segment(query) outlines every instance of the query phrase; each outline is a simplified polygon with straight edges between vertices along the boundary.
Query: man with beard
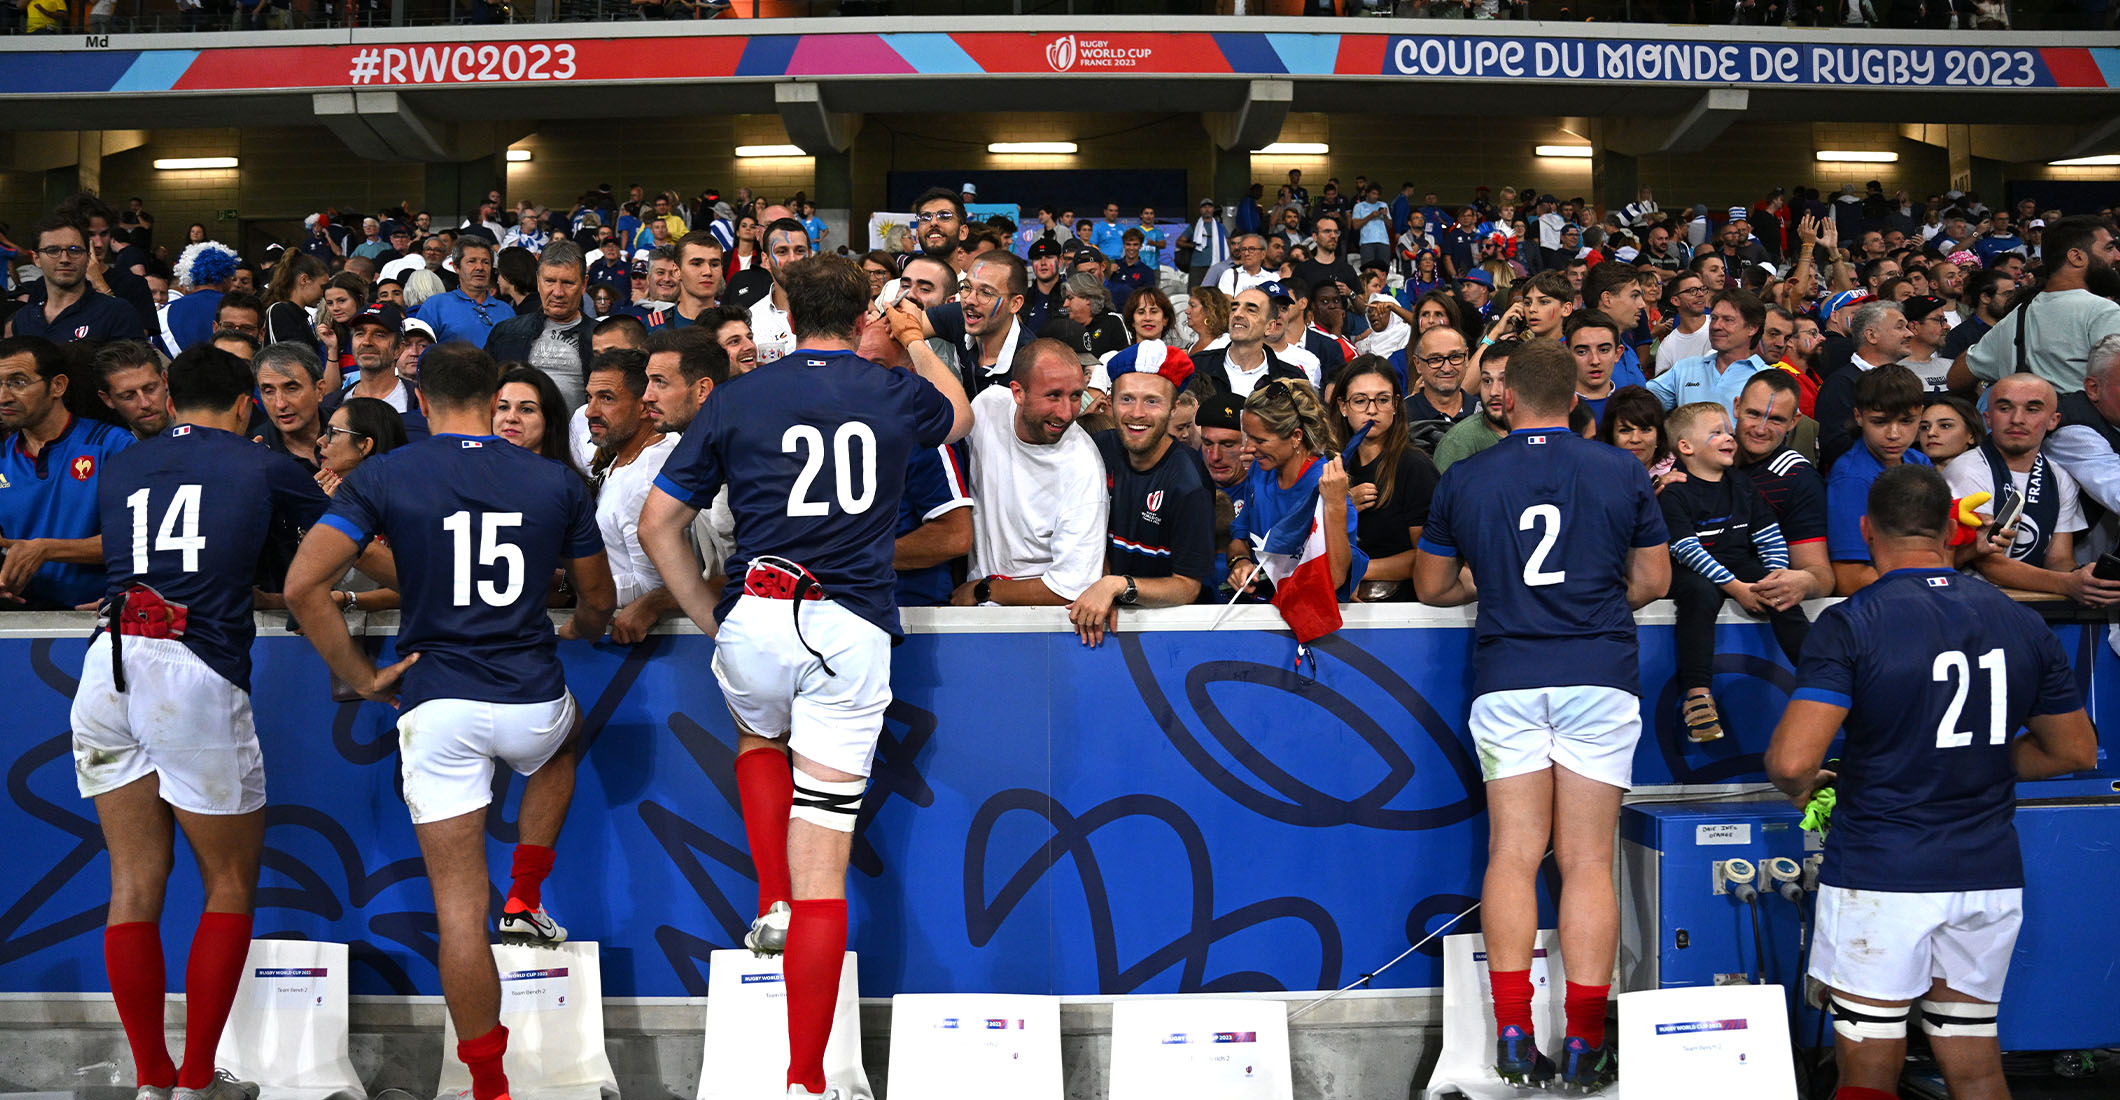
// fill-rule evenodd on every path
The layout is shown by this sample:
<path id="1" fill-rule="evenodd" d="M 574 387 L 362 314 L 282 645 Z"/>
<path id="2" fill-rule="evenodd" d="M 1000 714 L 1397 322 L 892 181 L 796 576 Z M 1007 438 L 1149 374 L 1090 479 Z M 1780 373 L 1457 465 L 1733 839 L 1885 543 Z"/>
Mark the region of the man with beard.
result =
<path id="1" fill-rule="evenodd" d="M 89 241 L 81 226 L 54 216 L 36 227 L 36 263 L 42 273 L 42 302 L 32 302 L 8 318 L 7 335 L 44 338 L 57 343 L 87 340 L 140 339 L 145 332 L 136 309 L 119 298 L 100 293 L 88 284 Z"/>
<path id="2" fill-rule="evenodd" d="M 381 400 L 399 412 L 410 441 L 416 442 L 429 436 L 429 427 L 419 408 L 413 389 L 399 377 L 395 369 L 401 337 L 402 317 L 396 306 L 379 302 L 366 308 L 350 322 L 354 357 L 360 376 L 350 388 L 322 397 L 319 408 L 319 421 L 327 423 L 340 404 L 350 397 L 369 397 Z"/>
<path id="3" fill-rule="evenodd" d="M 1022 260 L 1005 251 L 988 251 L 972 261 L 961 282 L 957 302 L 932 306 L 924 312 L 924 331 L 947 342 L 955 356 L 944 356 L 946 363 L 952 360 L 969 396 L 975 397 L 988 386 L 1002 384 L 1012 367 L 1019 344 L 1026 330 L 1016 320 L 1028 288 L 1028 273 Z"/>
<path id="4" fill-rule="evenodd" d="M 1466 417 L 1457 422 L 1437 443 L 1434 458 L 1438 471 L 1447 470 L 1450 465 L 1490 448 L 1507 436 L 1509 429 L 1505 418 L 1504 393 L 1508 358 L 1520 345 L 1519 340 L 1500 340 L 1489 347 L 1479 363 L 1478 395 L 1480 415 Z"/>
<path id="5" fill-rule="evenodd" d="M 675 243 L 671 251 L 676 270 L 677 294 L 674 307 L 648 313 L 642 320 L 651 330 L 662 326 L 681 327 L 699 324 L 704 316 L 714 309 L 723 289 L 724 255 L 719 242 L 710 231 L 698 230 L 687 234 Z"/>
<path id="6" fill-rule="evenodd" d="M 648 385 L 648 355 L 636 350 L 619 348 L 600 352 L 592 362 L 587 382 L 586 422 L 596 450 L 589 471 L 598 486 L 595 513 L 617 591 L 618 610 L 610 622 L 610 638 L 617 644 L 635 644 L 645 639 L 659 619 L 677 608 L 674 600 L 641 545 L 638 534 L 640 511 L 678 437 L 660 432 L 657 420 L 645 415 L 644 402 Z"/>
<path id="7" fill-rule="evenodd" d="M 1987 441 L 1947 463 L 1942 470 L 1954 498 L 1989 492 L 1999 498 L 2005 485 L 2014 486 L 2026 503 L 2007 552 L 1962 556 L 1960 564 L 2004 588 L 2057 593 L 2087 606 L 2101 607 L 2120 602 L 2120 582 L 2095 578 L 2091 566 L 2075 567 L 2074 536 L 2087 527 L 2075 478 L 2040 452 L 2047 436 L 2060 423 L 2059 398 L 2049 383 L 2033 374 L 2007 375 L 1988 390 L 1985 418 L 1989 429 Z M 1978 511 L 1987 520 L 1993 519 L 1994 500 Z"/>
<path id="8" fill-rule="evenodd" d="M 1192 372 L 1189 360 L 1156 343 L 1126 361 L 1127 369 L 1111 378 L 1111 411 L 1119 426 L 1094 437 L 1111 491 L 1105 575 L 1070 604 L 1070 619 L 1084 645 L 1098 646 L 1107 630 L 1115 629 L 1117 607 L 1166 607 L 1193 603 L 1208 586 L 1214 562 L 1214 486 L 1199 455 L 1171 438 L 1170 425 L 1177 394 Z"/>
<path id="9" fill-rule="evenodd" d="M 1938 354 L 1941 358 L 1954 364 L 1969 349 L 2006 316 L 2014 303 L 2017 281 L 2001 271 L 1982 270 L 1963 282 L 1962 289 L 1962 319 L 1951 330 Z"/>
<path id="10" fill-rule="evenodd" d="M 1077 599 L 1102 575 L 1108 491 L 1096 445 L 1076 424 L 1086 383 L 1077 352 L 1058 340 L 1040 339 L 1018 351 L 1007 387 L 989 386 L 972 405 L 974 425 L 969 438 L 975 539 L 971 559 L 971 579 L 957 588 L 950 602 L 955 605 L 1066 605 Z"/>
<path id="11" fill-rule="evenodd" d="M 1241 291 L 1232 302 L 1227 346 L 1202 352 L 1194 358 L 1195 371 L 1188 386 L 1205 401 L 1209 395 L 1227 392 L 1243 397 L 1271 378 L 1306 380 L 1302 369 L 1280 361 L 1267 345 L 1271 325 L 1278 315 L 1279 301 L 1288 297 L 1278 282 L 1270 282 Z"/>
<path id="12" fill-rule="evenodd" d="M 135 443 L 130 434 L 112 424 L 76 418 L 67 408 L 66 395 L 72 381 L 61 347 L 38 337 L 0 338 L 0 483 L 8 486 L 0 491 L 0 608 L 66 610 L 103 597 L 106 585 L 97 488 L 111 458 Z"/>
<path id="13" fill-rule="evenodd" d="M 92 362 L 99 396 L 136 439 L 148 439 L 170 426 L 170 410 L 166 376 L 156 352 L 143 341 L 118 341 L 99 348 Z"/>
<path id="14" fill-rule="evenodd" d="M 962 246 L 967 232 L 963 202 L 959 194 L 940 188 L 933 188 L 921 195 L 915 206 L 915 230 L 917 238 L 925 254 L 949 264 L 961 274 L 970 258 Z"/>
<path id="15" fill-rule="evenodd" d="M 682 432 L 694 421 L 706 399 L 732 376 L 730 355 L 714 338 L 710 328 L 703 324 L 684 329 L 659 331 L 649 337 L 647 345 L 646 383 L 642 397 L 642 415 L 656 430 L 670 437 Z M 728 489 L 725 485 L 707 508 L 701 509 L 691 525 L 691 538 L 703 578 L 723 577 L 725 561 L 735 550 L 733 513 L 728 502 Z M 738 315 L 734 320 L 748 333 L 748 320 Z"/>
<path id="16" fill-rule="evenodd" d="M 464 341 L 483 348 L 494 326 L 515 316 L 513 308 L 495 296 L 494 250 L 491 242 L 473 234 L 458 238 L 452 257 L 459 282 L 457 288 L 429 298 L 416 307 L 415 315 L 433 328 L 438 342 Z"/>
<path id="17" fill-rule="evenodd" d="M 810 256 L 811 249 L 808 232 L 798 220 L 783 218 L 769 222 L 762 237 L 765 258 L 763 269 L 774 279 L 771 293 L 758 299 L 750 308 L 751 330 L 757 345 L 759 365 L 767 365 L 794 351 L 797 344 L 788 319 L 786 290 L 779 283 L 779 273 L 787 264 Z"/>
<path id="18" fill-rule="evenodd" d="M 2095 215 L 2062 218 L 2047 227 L 2044 245 L 2048 275 L 2045 285 L 2026 305 L 2011 312 L 1954 364 L 1949 378 L 1953 389 L 1970 390 L 1974 379 L 1991 382 L 2022 369 L 2042 376 L 2064 395 L 2083 390 L 2089 349 L 2120 328 L 2120 273 L 2114 270 L 2120 254 L 2111 223 Z M 2021 363 L 2017 349 L 2019 327 L 2026 324 Z"/>

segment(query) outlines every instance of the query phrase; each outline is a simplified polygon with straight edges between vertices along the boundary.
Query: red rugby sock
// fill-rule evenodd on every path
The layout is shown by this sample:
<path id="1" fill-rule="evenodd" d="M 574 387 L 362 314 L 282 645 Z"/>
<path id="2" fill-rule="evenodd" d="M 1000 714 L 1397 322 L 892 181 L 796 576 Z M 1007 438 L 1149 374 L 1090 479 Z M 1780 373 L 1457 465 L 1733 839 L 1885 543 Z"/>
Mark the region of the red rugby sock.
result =
<path id="1" fill-rule="evenodd" d="M 783 963 L 789 1031 L 790 1060 L 786 1084 L 800 1085 L 812 1093 L 822 1093 L 827 1085 L 822 1061 L 833 1022 L 847 939 L 847 904 L 843 899 L 791 901 L 792 916 Z"/>
<path id="2" fill-rule="evenodd" d="M 510 912 L 525 912 L 537 910 L 541 905 L 541 885 L 553 868 L 556 857 L 554 848 L 538 845 L 520 844 L 514 849 L 511 871 L 511 882 L 506 909 Z"/>
<path id="3" fill-rule="evenodd" d="M 207 1088 L 214 1080 L 216 1051 L 238 989 L 251 938 L 253 922 L 250 913 L 203 912 L 190 950 L 186 979 L 186 1016 L 184 1065 L 176 1077 L 179 1088 Z"/>
<path id="4" fill-rule="evenodd" d="M 165 961 L 157 923 L 152 922 L 129 922 L 106 927 L 105 943 L 106 967 L 113 996 L 136 1066 L 136 1087 L 172 1088 L 177 1082 L 177 1069 L 168 1052 L 164 1030 L 164 1009 L 166 990 Z"/>
<path id="5" fill-rule="evenodd" d="M 1581 1038 L 1591 1048 L 1602 1046 L 1604 1042 L 1610 985 L 1583 985 L 1571 981 L 1566 983 L 1564 1007 L 1566 1019 L 1566 1038 Z"/>
<path id="6" fill-rule="evenodd" d="M 792 774 L 787 756 L 774 749 L 754 749 L 739 755 L 735 767 L 742 817 L 759 884 L 757 915 L 763 916 L 775 901 L 788 901 L 792 892 L 787 854 L 787 835 L 793 799 Z"/>
<path id="7" fill-rule="evenodd" d="M 1534 1034 L 1531 1007 L 1533 995 L 1529 969 L 1512 971 L 1490 970 L 1490 979 L 1498 1036 L 1507 1028 L 1517 1027 L 1524 1036 Z"/>
<path id="8" fill-rule="evenodd" d="M 496 1100 L 507 1095 L 509 1086 L 503 1063 L 509 1033 L 505 1026 L 497 1024 L 491 1031 L 475 1039 L 459 1041 L 456 1054 L 471 1074 L 474 1100 Z"/>

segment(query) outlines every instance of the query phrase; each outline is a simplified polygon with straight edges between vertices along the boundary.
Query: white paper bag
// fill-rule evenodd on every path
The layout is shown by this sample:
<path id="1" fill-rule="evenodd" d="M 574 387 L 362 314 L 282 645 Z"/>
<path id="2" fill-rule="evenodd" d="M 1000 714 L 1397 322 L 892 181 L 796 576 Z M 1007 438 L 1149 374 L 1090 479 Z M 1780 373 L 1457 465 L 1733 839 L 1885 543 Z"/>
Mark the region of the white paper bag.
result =
<path id="1" fill-rule="evenodd" d="M 260 1086 L 261 1100 L 365 1100 L 366 1094 L 349 1056 L 348 981 L 348 946 L 343 944 L 259 938 L 250 942 L 241 981 L 216 1053 L 216 1066 Z"/>
<path id="2" fill-rule="evenodd" d="M 889 1075 L 892 1100 L 981 1100 L 1002 1095 L 1019 1100 L 1061 1100 L 1063 1093 L 1058 997 L 1006 994 L 903 994 L 893 997 Z"/>
<path id="3" fill-rule="evenodd" d="M 1217 1100 L 1293 1100 L 1285 1002 L 1196 996 L 1170 999 L 1122 1000 L 1113 1005 L 1108 1100 L 1167 1100 L 1171 1097 L 1213 1097 Z"/>
<path id="4" fill-rule="evenodd" d="M 1628 1094 L 1632 1100 L 1676 1100 L 1701 1096 L 1708 1081 L 1716 1100 L 1793 1100 L 1797 1097 L 1787 1015 L 1786 988 L 1779 985 L 1735 985 L 1660 989 L 1625 993 L 1619 997 L 1619 1037 Z"/>
<path id="5" fill-rule="evenodd" d="M 785 991 L 781 956 L 757 958 L 747 950 L 728 949 L 711 952 L 705 1036 L 698 1100 L 753 1100 L 784 1095 L 789 1053 Z M 823 1058 L 828 1084 L 846 1091 L 853 1100 L 873 1100 L 874 1095 L 862 1064 L 858 998 L 857 955 L 849 951 L 844 959 L 835 1014 Z"/>
<path id="6" fill-rule="evenodd" d="M 1438 1100 L 1454 1092 L 1475 1100 L 1521 1097 L 1523 1090 L 1500 1079 L 1493 1070 L 1496 1030 L 1483 935 L 1465 934 L 1444 937 L 1444 1007 L 1443 1048 L 1423 1097 Z M 1559 1048 L 1565 1033 L 1565 969 L 1560 954 L 1557 930 L 1541 929 L 1536 936 L 1531 971 L 1533 991 L 1532 1014 L 1538 1043 L 1550 1055 Z M 1598 1095 L 1613 1100 L 1619 1095 L 1615 1084 Z"/>
<path id="7" fill-rule="evenodd" d="M 503 1063 L 512 1096 L 519 1100 L 597 1100 L 618 1096 L 616 1080 L 605 1049 L 602 1009 L 599 944 L 593 941 L 571 941 L 556 947 L 496 944 L 492 949 L 501 980 L 500 1022 L 509 1029 L 509 1040 Z M 469 1071 L 455 1055 L 459 1038 L 452 1020 L 446 1025 L 442 1068 L 438 1088 L 441 1094 L 471 1086 Z"/>

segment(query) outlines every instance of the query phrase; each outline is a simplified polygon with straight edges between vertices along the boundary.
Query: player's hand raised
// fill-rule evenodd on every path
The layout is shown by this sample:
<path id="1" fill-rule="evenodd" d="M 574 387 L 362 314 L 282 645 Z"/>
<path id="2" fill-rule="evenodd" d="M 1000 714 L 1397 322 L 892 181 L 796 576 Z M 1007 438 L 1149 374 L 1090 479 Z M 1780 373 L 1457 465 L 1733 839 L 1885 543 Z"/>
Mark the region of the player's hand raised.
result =
<path id="1" fill-rule="evenodd" d="M 406 670 L 419 659 L 420 654 L 414 653 L 391 665 L 377 669 L 368 686 L 358 691 L 365 700 L 387 703 L 394 707 L 398 705 L 397 686 Z"/>

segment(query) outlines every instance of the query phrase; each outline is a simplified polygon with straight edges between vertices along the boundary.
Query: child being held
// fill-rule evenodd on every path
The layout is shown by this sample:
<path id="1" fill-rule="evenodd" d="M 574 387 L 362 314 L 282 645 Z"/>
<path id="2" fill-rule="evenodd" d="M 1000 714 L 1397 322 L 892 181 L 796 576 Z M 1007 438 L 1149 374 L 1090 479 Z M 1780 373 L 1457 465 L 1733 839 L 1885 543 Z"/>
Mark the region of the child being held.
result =
<path id="1" fill-rule="evenodd" d="M 1666 420 L 1665 429 L 1686 477 L 1664 483 L 1658 497 L 1671 536 L 1672 580 L 1670 592 L 1677 609 L 1676 635 L 1681 714 L 1691 741 L 1715 741 L 1724 733 L 1711 691 L 1715 647 L 1714 628 L 1725 598 L 1733 599 L 1748 613 L 1767 618 L 1784 653 L 1794 665 L 1810 627 L 1800 602 L 1778 607 L 1753 589 L 1756 583 L 1789 567 L 1788 551 L 1774 513 L 1745 472 L 1734 468 L 1738 447 L 1725 407 L 1718 402 L 1697 402 L 1678 407 Z"/>

